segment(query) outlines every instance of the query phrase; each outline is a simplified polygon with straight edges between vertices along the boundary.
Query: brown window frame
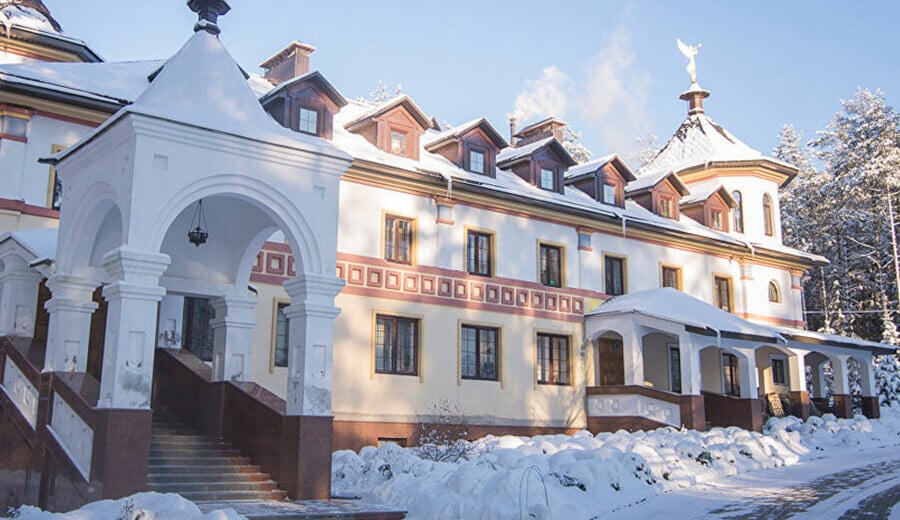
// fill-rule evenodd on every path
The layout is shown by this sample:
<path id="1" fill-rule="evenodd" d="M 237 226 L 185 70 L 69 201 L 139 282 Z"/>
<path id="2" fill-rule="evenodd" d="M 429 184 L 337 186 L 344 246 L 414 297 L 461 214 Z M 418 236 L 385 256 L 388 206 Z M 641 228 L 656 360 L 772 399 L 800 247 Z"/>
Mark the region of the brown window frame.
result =
<path id="1" fill-rule="evenodd" d="M 781 291 L 779 285 L 774 280 L 770 280 L 768 284 L 768 301 L 771 303 L 781 303 Z"/>
<path id="2" fill-rule="evenodd" d="M 569 336 L 547 333 L 537 333 L 536 337 L 537 349 L 537 384 L 549 385 L 571 386 L 571 340 Z M 560 353 L 564 353 L 565 359 L 561 359 Z M 547 361 L 545 370 L 545 360 Z"/>
<path id="3" fill-rule="evenodd" d="M 627 293 L 627 258 L 622 256 L 603 254 L 604 286 L 604 293 L 615 296 L 622 295 Z M 619 292 L 610 291 L 611 285 L 615 285 L 615 281 L 611 277 L 614 271 L 610 269 L 610 262 L 619 262 L 619 272 L 622 278 L 619 280 L 620 288 Z"/>
<path id="4" fill-rule="evenodd" d="M 722 378 L 722 394 L 736 397 L 740 397 L 740 368 L 738 358 L 733 354 L 726 352 L 722 352 L 721 356 Z M 729 368 L 726 373 L 726 366 Z"/>
<path id="5" fill-rule="evenodd" d="M 764 230 L 766 236 L 775 236 L 774 225 L 774 210 L 771 197 L 767 192 L 763 196 L 763 208 Z"/>
<path id="6" fill-rule="evenodd" d="M 466 324 L 462 324 L 460 330 L 460 379 L 474 380 L 495 381 L 499 381 L 500 328 L 494 327 Z M 493 333 L 493 374 L 484 375 L 484 357 L 482 351 L 483 344 L 482 339 L 484 334 Z M 466 329 L 475 332 L 474 343 L 474 350 L 471 354 L 475 356 L 474 366 L 475 370 L 474 374 L 467 374 L 467 370 L 466 355 L 467 355 L 465 335 Z"/>
<path id="7" fill-rule="evenodd" d="M 564 274 L 563 270 L 565 263 L 564 248 L 563 246 L 540 242 L 538 249 L 538 276 L 541 284 L 550 287 L 555 287 L 560 288 L 564 286 Z M 549 257 L 549 251 L 557 251 L 557 259 L 558 265 L 556 271 L 558 278 L 554 284 L 553 274 Z"/>
<path id="8" fill-rule="evenodd" d="M 412 131 L 395 126 L 388 126 L 388 135 L 387 144 L 389 153 L 402 157 L 410 157 L 410 150 L 411 144 L 410 133 Z M 403 151 L 396 151 L 393 146 L 394 140 L 394 134 L 401 135 L 403 136 Z"/>
<path id="9" fill-rule="evenodd" d="M 535 185 L 539 188 L 547 191 L 560 192 L 559 186 L 560 184 L 559 173 L 559 169 L 555 164 L 549 163 L 539 163 L 536 164 L 537 172 L 537 176 Z M 549 188 L 544 187 L 542 182 L 543 178 L 543 172 L 544 170 L 552 172 L 553 182 L 553 186 Z"/>
<path id="10" fill-rule="evenodd" d="M 411 376 L 418 376 L 419 370 L 418 364 L 420 357 L 420 319 L 384 314 L 376 314 L 375 321 L 374 353 L 375 369 L 375 374 L 387 374 Z M 399 349 L 406 347 L 399 345 L 399 327 L 401 323 L 411 327 L 413 333 L 412 344 L 406 358 L 399 355 Z M 390 343 L 385 344 L 386 337 L 379 337 L 379 328 L 381 323 L 392 323 Z M 379 346 L 383 354 L 390 348 L 391 354 L 389 358 L 390 366 L 384 367 L 385 361 L 379 358 Z M 408 359 L 412 361 L 407 363 L 408 369 L 398 369 L 398 362 L 403 359 Z"/>
<path id="11" fill-rule="evenodd" d="M 320 136 L 322 127 L 322 110 L 308 106 L 300 104 L 297 109 L 297 126 L 296 130 L 301 133 L 308 135 Z M 310 112 L 316 114 L 316 127 L 315 132 L 310 132 L 306 130 L 302 129 L 302 115 L 303 111 Z"/>
<path id="12" fill-rule="evenodd" d="M 675 266 L 662 264 L 660 272 L 660 287 L 670 287 L 678 290 L 682 290 L 682 268 Z M 675 274 L 675 286 L 670 285 L 666 285 L 666 276 L 667 272 L 671 272 Z"/>
<path id="13" fill-rule="evenodd" d="M 716 275 L 714 275 L 714 305 L 720 309 L 727 312 L 732 313 L 734 312 L 734 289 L 731 277 Z M 723 307 L 722 296 L 723 296 L 720 292 L 720 282 L 725 284 L 727 288 L 727 303 L 726 301 L 727 307 Z"/>
<path id="14" fill-rule="evenodd" d="M 412 265 L 414 257 L 413 252 L 415 241 L 415 219 L 413 219 L 391 214 L 385 214 L 383 230 L 384 235 L 383 240 L 383 256 L 387 261 L 401 264 Z M 407 243 L 407 258 L 403 259 L 399 253 L 402 249 L 402 245 L 405 240 Z M 401 232 L 399 223 L 408 223 L 408 229 L 406 233 Z"/>
<path id="15" fill-rule="evenodd" d="M 489 277 L 493 276 L 493 270 L 494 238 L 493 234 L 486 232 L 474 230 L 466 230 L 466 269 L 469 274 L 477 276 Z M 477 242 L 473 244 L 473 238 L 478 239 L 482 238 L 487 240 L 487 251 L 483 252 Z M 486 260 L 486 271 L 480 268 L 485 264 L 481 261 Z M 486 255 L 486 259 L 481 259 L 482 255 Z"/>

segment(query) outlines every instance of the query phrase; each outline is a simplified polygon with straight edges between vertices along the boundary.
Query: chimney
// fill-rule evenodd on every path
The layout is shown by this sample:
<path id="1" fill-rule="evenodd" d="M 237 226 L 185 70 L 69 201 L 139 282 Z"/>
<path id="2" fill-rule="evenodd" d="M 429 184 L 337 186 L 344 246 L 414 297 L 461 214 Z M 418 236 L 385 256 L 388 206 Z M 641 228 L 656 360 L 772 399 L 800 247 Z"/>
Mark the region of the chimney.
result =
<path id="1" fill-rule="evenodd" d="M 317 49 L 313 46 L 295 41 L 276 54 L 259 65 L 264 71 L 264 77 L 276 85 L 294 78 L 309 72 L 310 68 L 310 54 Z"/>
<path id="2" fill-rule="evenodd" d="M 564 121 L 551 117 L 526 126 L 517 132 L 511 127 L 512 134 L 512 139 L 518 139 L 517 146 L 521 146 L 550 137 L 554 137 L 561 142 L 563 141 L 563 129 L 568 125 Z"/>
<path id="3" fill-rule="evenodd" d="M 516 148 L 515 138 L 516 130 L 516 117 L 510 117 L 509 119 L 510 135 L 510 139 L 509 141 L 510 147 Z"/>

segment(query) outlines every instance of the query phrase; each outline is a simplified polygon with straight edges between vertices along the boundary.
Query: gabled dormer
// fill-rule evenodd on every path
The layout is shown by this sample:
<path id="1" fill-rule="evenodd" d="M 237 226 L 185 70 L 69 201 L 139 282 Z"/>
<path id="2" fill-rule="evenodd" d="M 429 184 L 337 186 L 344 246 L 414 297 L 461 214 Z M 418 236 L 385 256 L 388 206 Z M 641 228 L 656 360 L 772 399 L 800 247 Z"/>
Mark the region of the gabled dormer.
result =
<path id="1" fill-rule="evenodd" d="M 688 196 L 690 192 L 676 174 L 670 172 L 661 174 L 641 176 L 626 186 L 626 198 L 633 200 L 648 210 L 662 217 L 677 220 L 681 217 L 679 208 L 682 197 Z"/>
<path id="2" fill-rule="evenodd" d="M 433 123 L 415 103 L 407 95 L 401 95 L 376 107 L 345 125 L 348 131 L 361 135 L 374 145 L 383 151 L 411 159 L 418 160 L 420 138 L 426 130 L 433 127 Z"/>
<path id="3" fill-rule="evenodd" d="M 708 183 L 702 186 L 693 186 L 692 193 L 682 199 L 680 207 L 682 213 L 695 220 L 711 228 L 719 231 L 728 232 L 730 227 L 730 213 L 737 205 L 736 199 L 719 183 Z"/>
<path id="4" fill-rule="evenodd" d="M 437 135 L 424 145 L 428 152 L 440 154 L 461 168 L 471 172 L 491 177 L 495 177 L 496 158 L 499 151 L 507 147 L 508 143 L 485 119 L 481 118 L 447 130 Z"/>
<path id="5" fill-rule="evenodd" d="M 596 200 L 605 204 L 624 208 L 625 194 L 625 185 L 637 179 L 624 162 L 616 155 L 611 155 L 569 168 L 565 176 L 566 185 L 575 187 L 584 192 Z"/>
<path id="6" fill-rule="evenodd" d="M 313 71 L 283 82 L 260 99 L 261 104 L 270 115 L 283 126 L 302 133 L 321 137 L 330 140 L 333 134 L 333 117 L 348 101 L 317 71 Z"/>
<path id="7" fill-rule="evenodd" d="M 567 169 L 578 164 L 557 139 L 551 136 L 516 148 L 506 148 L 497 156 L 497 166 L 502 169 L 511 170 L 522 179 L 531 184 L 542 189 L 559 193 L 564 193 L 564 177 Z"/>

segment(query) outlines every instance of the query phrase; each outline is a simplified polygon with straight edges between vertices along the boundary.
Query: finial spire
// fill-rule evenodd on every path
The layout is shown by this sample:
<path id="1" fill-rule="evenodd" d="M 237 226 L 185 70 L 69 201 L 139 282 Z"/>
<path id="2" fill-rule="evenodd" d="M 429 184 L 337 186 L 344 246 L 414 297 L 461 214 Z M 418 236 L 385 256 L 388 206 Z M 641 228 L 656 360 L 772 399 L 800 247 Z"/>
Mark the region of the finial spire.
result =
<path id="1" fill-rule="evenodd" d="M 225 0 L 188 0 L 187 5 L 193 12 L 197 13 L 199 18 L 194 27 L 195 32 L 204 30 L 214 35 L 218 35 L 221 31 L 217 24 L 217 20 L 218 16 L 225 15 L 231 8 Z"/>
<path id="2" fill-rule="evenodd" d="M 685 44 L 679 39 L 675 39 L 679 50 L 689 61 L 686 70 L 689 75 L 691 83 L 688 90 L 679 97 L 688 102 L 689 108 L 689 115 L 704 113 L 703 103 L 703 99 L 709 96 L 710 92 L 699 86 L 697 79 L 696 63 L 695 59 L 702 44 L 698 44 L 695 46 Z"/>

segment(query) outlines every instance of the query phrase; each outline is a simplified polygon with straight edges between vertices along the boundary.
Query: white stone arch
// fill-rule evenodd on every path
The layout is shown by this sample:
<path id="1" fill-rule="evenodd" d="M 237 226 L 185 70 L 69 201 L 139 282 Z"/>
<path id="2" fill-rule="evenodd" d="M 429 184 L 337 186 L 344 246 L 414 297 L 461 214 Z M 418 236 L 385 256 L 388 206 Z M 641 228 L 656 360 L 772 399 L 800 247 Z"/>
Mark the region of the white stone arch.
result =
<path id="1" fill-rule="evenodd" d="M 736 357 L 738 365 L 737 381 L 740 386 L 740 396 L 742 397 L 750 392 L 750 387 L 756 383 L 748 376 L 749 372 L 748 367 L 751 361 L 745 353 L 724 343 L 722 344 L 710 344 L 696 349 L 700 358 L 701 370 L 701 390 L 706 392 L 719 393 L 724 392 L 723 383 L 723 369 L 722 354 L 727 353 Z"/>
<path id="2" fill-rule="evenodd" d="M 334 266 L 328 266 L 320 248 L 318 234 L 309 224 L 302 210 L 277 188 L 260 179 L 238 174 L 222 174 L 208 176 L 187 185 L 160 210 L 156 226 L 146 238 L 135 237 L 145 246 L 139 248 L 151 251 L 160 251 L 165 237 L 175 220 L 194 203 L 201 199 L 222 195 L 241 198 L 268 215 L 275 225 L 284 233 L 294 255 L 297 272 L 311 272 L 319 274 L 326 274 L 330 268 L 333 273 Z M 265 240 L 262 230 L 254 240 L 260 247 Z"/>
<path id="3" fill-rule="evenodd" d="M 640 338 L 645 384 L 652 384 L 654 388 L 664 391 L 676 391 L 672 388 L 673 376 L 669 355 L 669 346 L 676 346 L 682 357 L 682 347 L 679 336 L 670 332 L 647 327 L 645 327 Z M 678 382 L 682 381 L 682 372 L 679 360 L 678 373 Z"/>
<path id="4" fill-rule="evenodd" d="M 797 354 L 785 346 L 774 343 L 757 345 L 753 349 L 758 376 L 760 395 L 764 395 L 772 393 L 787 394 L 793 389 L 799 388 L 799 382 L 792 379 L 806 376 L 796 375 L 792 373 L 791 367 L 797 363 Z M 772 356 L 783 356 L 785 361 L 784 370 L 785 379 L 784 384 L 776 384 L 772 364 Z"/>
<path id="5" fill-rule="evenodd" d="M 61 221 L 57 252 L 58 271 L 73 274 L 91 267 L 92 256 L 104 224 L 109 225 L 117 213 L 118 220 L 110 231 L 118 229 L 118 244 L 113 247 L 120 245 L 123 238 L 122 232 L 125 228 L 125 218 L 119 198 L 114 188 L 106 182 L 100 181 L 93 184 L 76 200 L 67 200 L 69 207 L 64 207 L 65 216 Z"/>

